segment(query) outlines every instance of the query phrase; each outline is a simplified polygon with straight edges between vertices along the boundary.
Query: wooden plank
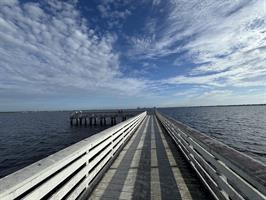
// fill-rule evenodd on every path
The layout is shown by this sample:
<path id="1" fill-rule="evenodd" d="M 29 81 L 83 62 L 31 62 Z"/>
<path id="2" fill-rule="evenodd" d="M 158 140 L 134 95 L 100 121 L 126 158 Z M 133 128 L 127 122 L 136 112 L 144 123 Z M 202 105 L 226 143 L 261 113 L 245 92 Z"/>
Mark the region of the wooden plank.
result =
<path id="1" fill-rule="evenodd" d="M 87 162 L 88 158 L 88 154 L 87 154 L 81 158 L 70 165 L 47 181 L 25 196 L 25 197 L 21 198 L 24 200 L 41 199 L 43 197 L 47 194 L 54 188 L 70 175 L 79 168 Z"/>
<path id="2" fill-rule="evenodd" d="M 186 184 L 181 172 L 180 173 L 180 169 L 177 166 L 177 164 L 174 158 L 173 154 L 169 149 L 168 145 L 163 134 L 160 126 L 156 118 L 156 123 L 159 130 L 159 133 L 163 141 L 163 143 L 165 150 L 167 147 L 166 154 L 167 152 L 167 157 L 169 162 L 172 167 L 173 174 L 182 199 L 191 200 L 192 200 L 192 197 L 188 188 L 187 184 Z"/>
<path id="3" fill-rule="evenodd" d="M 96 165 L 98 165 L 101 160 L 105 157 L 110 156 L 112 156 L 112 151 L 111 153 L 112 148 L 111 144 L 110 146 L 106 147 L 107 148 L 103 151 L 96 157 L 90 162 L 89 163 L 89 170 L 93 169 Z"/>
<path id="4" fill-rule="evenodd" d="M 49 200 L 55 200 L 62 199 L 71 189 L 75 187 L 80 180 L 85 177 L 88 172 L 88 168 L 86 167 L 85 167 L 81 170 L 73 177 L 63 186 L 50 197 Z"/>

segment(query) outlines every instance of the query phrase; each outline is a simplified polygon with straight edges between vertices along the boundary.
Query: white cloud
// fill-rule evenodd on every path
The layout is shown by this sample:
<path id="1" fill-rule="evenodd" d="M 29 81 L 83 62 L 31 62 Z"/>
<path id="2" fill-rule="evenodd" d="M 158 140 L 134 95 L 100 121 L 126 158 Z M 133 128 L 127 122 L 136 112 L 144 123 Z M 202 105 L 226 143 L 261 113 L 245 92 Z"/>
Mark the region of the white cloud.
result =
<path id="1" fill-rule="evenodd" d="M 127 5 L 131 2 L 129 1 L 108 1 L 102 0 L 104 1 L 99 1 L 100 4 L 97 7 L 97 8 L 101 15 L 101 17 L 105 19 L 110 29 L 115 27 L 117 28 L 121 28 L 123 24 L 122 22 L 125 21 L 126 18 L 132 14 L 130 10 L 124 6 Z"/>
<path id="2" fill-rule="evenodd" d="M 255 93 L 251 93 L 252 97 L 247 98 L 248 95 L 237 96 L 236 88 L 250 90 L 256 88 L 266 87 L 266 42 L 265 38 L 266 26 L 265 2 L 257 0 L 251 1 L 217 1 L 213 0 L 201 1 L 170 0 L 166 2 L 158 0 L 151 1 L 152 11 L 160 12 L 160 17 L 156 18 L 157 14 L 149 16 L 146 25 L 138 28 L 147 32 L 137 36 L 125 36 L 132 45 L 128 53 L 114 51 L 114 44 L 119 39 L 115 33 L 109 33 L 104 30 L 100 33 L 93 29 L 81 15 L 76 6 L 77 1 L 72 3 L 52 0 L 38 3 L 21 3 L 16 0 L 0 0 L 0 93 L 1 97 L 18 94 L 41 95 L 74 92 L 106 95 L 111 94 L 123 96 L 151 95 L 159 97 L 161 102 L 172 96 L 183 98 L 183 104 L 192 104 L 198 100 L 199 104 L 215 104 L 233 101 L 245 102 L 245 98 L 253 103 L 256 99 L 263 101 L 262 95 L 266 91 L 260 89 Z M 108 21 L 109 28 L 121 26 L 121 22 L 131 15 L 136 7 L 129 5 L 130 1 L 121 1 L 105 0 L 97 7 L 103 21 Z M 175 59 L 173 64 L 184 69 L 177 74 L 165 70 L 164 62 L 155 62 L 170 55 Z M 129 69 L 129 76 L 126 76 L 121 68 L 120 54 L 133 60 L 140 70 L 133 68 Z M 186 53 L 185 57 L 198 66 L 189 70 L 185 69 L 186 60 L 179 59 L 179 52 Z M 155 75 L 155 80 L 148 80 L 145 75 L 154 73 L 161 73 Z M 184 85 L 188 88 L 178 92 L 176 88 Z M 206 89 L 190 89 L 195 86 Z M 127 78 L 131 76 L 139 78 Z M 160 79 L 161 74 L 164 78 Z"/>
<path id="3" fill-rule="evenodd" d="M 153 0 L 152 4 L 155 6 L 158 6 L 161 2 L 161 0 Z"/>
<path id="4" fill-rule="evenodd" d="M 14 0 L 12 1 L 0 1 L 0 83 L 1 93 L 23 91 L 34 94 L 57 93 L 66 88 L 73 88 L 71 92 L 75 92 L 75 88 L 86 91 L 88 93 L 97 91 L 121 94 L 132 95 L 139 93 L 146 88 L 145 81 L 124 77 L 120 70 L 119 55 L 113 51 L 113 44 L 116 38 L 114 35 L 108 34 L 100 36 L 92 29 L 88 26 L 85 19 L 81 17 L 74 4 L 58 1 L 47 1 L 45 9 L 38 3 L 21 3 Z"/>
<path id="5" fill-rule="evenodd" d="M 135 49 L 130 53 L 136 54 L 138 58 L 162 58 L 171 54 L 175 54 L 176 58 L 174 64 L 180 66 L 186 67 L 184 62 L 179 60 L 179 52 L 186 51 L 186 53 L 193 63 L 201 65 L 192 69 L 189 73 L 170 78 L 167 81 L 172 84 L 203 84 L 217 86 L 235 86 L 239 87 L 262 86 L 266 86 L 266 42 L 265 38 L 266 30 L 266 21 L 265 2 L 260 0 L 254 1 L 248 1 L 244 0 L 238 1 L 216 1 L 212 0 L 204 1 L 190 1 L 172 0 L 169 5 L 167 18 L 163 24 L 157 27 L 157 34 L 155 38 L 154 35 L 131 39 Z"/>

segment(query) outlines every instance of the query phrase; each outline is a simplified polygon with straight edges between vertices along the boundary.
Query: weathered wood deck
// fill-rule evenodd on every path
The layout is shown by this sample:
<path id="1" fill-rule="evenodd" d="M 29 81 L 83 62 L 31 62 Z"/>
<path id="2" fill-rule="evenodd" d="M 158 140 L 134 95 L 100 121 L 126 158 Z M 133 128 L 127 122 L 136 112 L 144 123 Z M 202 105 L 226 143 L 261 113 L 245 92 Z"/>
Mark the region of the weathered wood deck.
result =
<path id="1" fill-rule="evenodd" d="M 120 153 L 116 159 L 92 192 L 89 197 L 89 199 L 183 199 L 187 200 L 191 199 L 195 199 L 199 200 L 204 199 L 212 199 L 212 197 L 202 184 L 190 166 L 167 133 L 165 133 L 155 116 L 156 115 L 148 115 L 145 120 Z"/>

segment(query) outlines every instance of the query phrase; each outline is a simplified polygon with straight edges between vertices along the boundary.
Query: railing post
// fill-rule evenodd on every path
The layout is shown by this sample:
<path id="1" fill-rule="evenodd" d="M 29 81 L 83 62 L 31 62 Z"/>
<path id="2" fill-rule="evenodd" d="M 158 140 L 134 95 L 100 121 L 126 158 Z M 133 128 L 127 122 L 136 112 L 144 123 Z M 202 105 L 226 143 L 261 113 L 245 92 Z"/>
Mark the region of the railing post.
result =
<path id="1" fill-rule="evenodd" d="M 114 132 L 111 137 L 112 138 L 111 145 L 112 148 L 111 153 L 111 157 L 115 156 L 114 155 Z"/>
<path id="2" fill-rule="evenodd" d="M 113 125 L 113 117 L 111 117 L 111 125 Z"/>
<path id="3" fill-rule="evenodd" d="M 89 145 L 89 148 L 86 152 L 86 153 L 88 156 L 87 155 L 86 167 L 88 170 L 86 174 L 86 178 L 89 177 L 90 173 L 89 175 L 90 169 L 90 160 L 89 162 L 90 158 L 90 151 L 91 145 Z M 86 187 L 89 187 L 90 180 L 89 180 L 87 185 L 86 183 Z"/>
<path id="4" fill-rule="evenodd" d="M 228 193 L 222 188 L 219 187 L 219 188 L 221 192 L 227 200 L 230 200 Z M 217 174 L 222 180 L 225 180 L 223 181 L 227 183 L 227 179 L 224 175 L 219 173 L 218 171 Z"/>
<path id="5" fill-rule="evenodd" d="M 100 126 L 104 125 L 103 124 L 103 119 L 104 118 L 100 117 Z"/>
<path id="6" fill-rule="evenodd" d="M 71 117 L 70 121 L 70 125 L 73 126 L 73 119 Z"/>

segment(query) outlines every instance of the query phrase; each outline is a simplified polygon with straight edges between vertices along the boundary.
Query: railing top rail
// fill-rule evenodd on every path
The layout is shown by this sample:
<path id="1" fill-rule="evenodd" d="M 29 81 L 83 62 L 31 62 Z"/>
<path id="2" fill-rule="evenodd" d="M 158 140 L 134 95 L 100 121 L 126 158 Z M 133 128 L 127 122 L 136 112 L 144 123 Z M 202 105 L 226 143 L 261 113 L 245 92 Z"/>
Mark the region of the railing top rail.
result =
<path id="1" fill-rule="evenodd" d="M 206 150 L 221 160 L 245 179 L 256 187 L 260 190 L 266 195 L 266 165 L 232 148 L 227 145 L 220 142 L 206 135 L 195 129 L 190 127 L 179 121 L 169 116 L 157 111 L 157 115 L 158 114 L 169 121 L 176 127 L 182 131 L 187 134 L 201 145 Z"/>
<path id="2" fill-rule="evenodd" d="M 59 170 L 63 166 L 73 161 L 80 156 L 85 153 L 91 148 L 95 145 L 114 134 L 120 131 L 141 117 L 146 115 L 146 111 L 140 114 L 127 120 L 109 128 L 102 131 L 95 135 L 89 137 L 47 157 L 28 166 L 0 179 L 0 195 L 9 191 L 13 189 L 19 188 L 29 183 L 33 180 L 37 180 L 33 182 L 41 181 L 42 176 L 49 176 L 46 174 L 52 174 L 54 171 Z"/>

